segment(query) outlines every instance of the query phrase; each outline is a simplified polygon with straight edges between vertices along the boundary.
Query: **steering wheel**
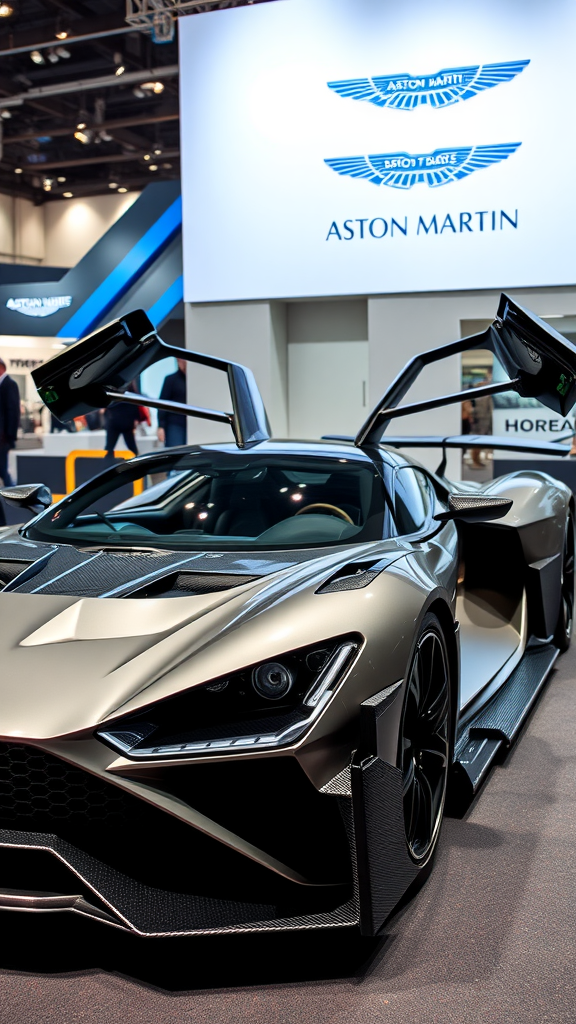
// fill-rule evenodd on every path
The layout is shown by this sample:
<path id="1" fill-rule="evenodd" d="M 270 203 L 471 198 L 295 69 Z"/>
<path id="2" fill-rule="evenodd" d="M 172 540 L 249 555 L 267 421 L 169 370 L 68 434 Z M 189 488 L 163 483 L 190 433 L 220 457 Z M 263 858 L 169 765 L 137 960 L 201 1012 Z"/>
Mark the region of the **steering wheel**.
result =
<path id="1" fill-rule="evenodd" d="M 295 516 L 322 509 L 324 510 L 328 510 L 328 514 L 335 515 L 342 519 L 350 525 L 354 525 L 352 518 L 342 509 L 334 505 L 326 503 L 313 503 L 298 510 L 295 514 Z"/>

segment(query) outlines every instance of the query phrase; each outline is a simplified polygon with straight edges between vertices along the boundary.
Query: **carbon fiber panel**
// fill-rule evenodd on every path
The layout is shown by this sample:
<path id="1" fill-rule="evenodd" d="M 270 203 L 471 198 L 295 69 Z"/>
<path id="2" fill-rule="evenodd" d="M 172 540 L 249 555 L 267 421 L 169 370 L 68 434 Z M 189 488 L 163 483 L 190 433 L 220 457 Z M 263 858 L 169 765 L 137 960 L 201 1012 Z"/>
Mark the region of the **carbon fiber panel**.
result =
<path id="1" fill-rule="evenodd" d="M 418 868 L 410 858 L 406 848 L 402 796 L 402 776 L 399 770 L 377 757 L 352 765 L 352 788 L 360 886 L 361 928 L 364 935 L 376 935 L 406 890 L 418 875 Z"/>
<path id="2" fill-rule="evenodd" d="M 151 584 L 150 574 L 166 572 L 177 576 L 177 589 L 183 593 L 205 593 L 238 585 L 301 562 L 318 557 L 317 552 L 290 552 L 288 557 L 281 553 L 262 553 L 261 557 L 255 558 L 232 552 L 222 554 L 164 551 L 117 550 L 79 549 L 66 544 L 57 547 L 47 562 L 30 578 L 12 588 L 15 592 L 65 596 L 98 597 L 124 587 L 133 592 L 142 586 Z M 186 578 L 188 568 L 193 566 L 194 584 L 189 587 Z M 127 590 L 117 596 L 130 596 Z"/>
<path id="3" fill-rule="evenodd" d="M 22 832 L 0 829 L 0 846 L 17 847 L 52 851 L 79 878 L 87 884 L 113 912 L 117 914 L 128 929 L 150 936 L 237 933 L 261 931 L 301 930 L 334 927 L 351 927 L 359 922 L 355 900 L 349 900 L 335 910 L 324 913 L 281 918 L 275 916 L 276 908 L 271 904 L 244 903 L 189 895 L 144 885 L 80 850 L 68 842 L 54 835 Z M 74 892 L 74 880 L 71 879 L 71 892 Z"/>
<path id="4" fill-rule="evenodd" d="M 551 644 L 527 649 L 526 653 L 507 681 L 486 707 L 470 725 L 470 736 L 481 735 L 504 739 L 509 743 L 513 740 L 545 681 L 558 655 L 558 650 Z"/>

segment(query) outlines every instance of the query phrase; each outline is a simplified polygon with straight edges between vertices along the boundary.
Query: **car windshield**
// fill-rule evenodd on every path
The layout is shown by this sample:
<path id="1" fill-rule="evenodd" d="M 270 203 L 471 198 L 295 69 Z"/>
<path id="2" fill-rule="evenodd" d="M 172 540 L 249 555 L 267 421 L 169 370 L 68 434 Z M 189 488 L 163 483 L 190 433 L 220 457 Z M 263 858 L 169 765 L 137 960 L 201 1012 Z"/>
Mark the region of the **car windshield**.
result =
<path id="1" fill-rule="evenodd" d="M 114 465 L 35 519 L 24 531 L 30 539 L 83 546 L 108 545 L 208 550 L 297 548 L 377 540 L 383 537 L 386 502 L 383 482 L 376 466 L 365 459 L 258 453 L 237 453 L 201 450 L 193 452 L 165 454 Z"/>

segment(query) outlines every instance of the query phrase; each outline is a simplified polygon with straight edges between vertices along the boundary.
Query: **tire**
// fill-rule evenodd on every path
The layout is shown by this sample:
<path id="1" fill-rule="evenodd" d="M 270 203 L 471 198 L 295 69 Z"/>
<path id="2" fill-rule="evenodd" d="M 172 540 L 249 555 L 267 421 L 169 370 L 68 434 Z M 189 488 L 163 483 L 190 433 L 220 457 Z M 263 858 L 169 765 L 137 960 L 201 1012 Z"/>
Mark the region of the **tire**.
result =
<path id="1" fill-rule="evenodd" d="M 561 587 L 561 595 L 559 615 L 553 641 L 562 654 L 570 647 L 573 624 L 574 612 L 574 522 L 571 510 L 567 515 L 564 537 L 562 560 Z"/>
<path id="2" fill-rule="evenodd" d="M 398 766 L 402 772 L 402 784 L 405 836 L 408 853 L 418 867 L 423 868 L 432 861 L 439 837 L 443 816 L 450 761 L 451 735 L 451 697 L 449 659 L 446 641 L 438 618 L 433 613 L 427 613 L 421 625 L 407 679 L 399 736 Z"/>

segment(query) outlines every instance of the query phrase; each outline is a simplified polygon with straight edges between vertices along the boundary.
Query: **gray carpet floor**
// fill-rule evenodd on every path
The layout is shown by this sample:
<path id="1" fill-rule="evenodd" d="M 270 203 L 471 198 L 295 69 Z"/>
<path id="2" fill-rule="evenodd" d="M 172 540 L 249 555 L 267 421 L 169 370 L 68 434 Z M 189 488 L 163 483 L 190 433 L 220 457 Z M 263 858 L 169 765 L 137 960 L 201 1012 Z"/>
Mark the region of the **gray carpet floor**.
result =
<path id="1" fill-rule="evenodd" d="M 175 1024 L 190 1021 L 214 1024 L 243 1021 L 259 1024 L 366 1024 L 394 1021 L 415 1024 L 544 1024 L 576 1023 L 576 784 L 576 646 L 559 661 L 526 728 L 505 763 L 496 767 L 482 793 L 463 820 L 446 819 L 434 873 L 420 892 L 389 923 L 382 941 L 361 941 L 349 934 L 144 943 L 101 927 L 77 923 L 68 915 L 0 914 L 0 1024 L 97 1024 Z"/>

